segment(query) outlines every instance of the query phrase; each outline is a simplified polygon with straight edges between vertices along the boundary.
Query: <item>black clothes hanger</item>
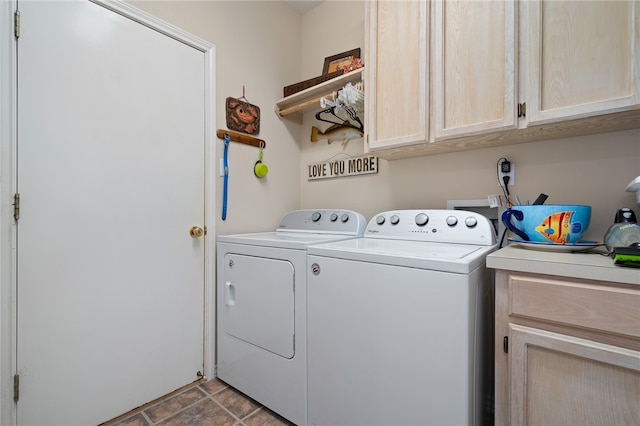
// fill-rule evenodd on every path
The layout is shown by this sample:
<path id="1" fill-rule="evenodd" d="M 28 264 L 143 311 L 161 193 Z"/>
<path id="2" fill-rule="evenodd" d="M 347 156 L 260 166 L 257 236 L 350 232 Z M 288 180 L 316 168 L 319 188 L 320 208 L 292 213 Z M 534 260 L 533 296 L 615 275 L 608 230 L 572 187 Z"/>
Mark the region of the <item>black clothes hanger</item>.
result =
<path id="1" fill-rule="evenodd" d="M 335 106 L 333 106 L 321 111 L 317 112 L 315 116 L 317 120 L 333 124 L 340 125 L 344 125 L 346 120 L 344 120 L 335 114 Z M 322 114 L 330 114 L 337 119 L 341 121 L 339 122 L 333 121 L 327 118 L 322 117 Z"/>
<path id="2" fill-rule="evenodd" d="M 315 115 L 317 120 L 329 123 L 335 125 L 346 126 L 354 128 L 364 132 L 364 127 L 362 122 L 357 116 L 356 111 L 349 107 L 343 107 L 350 117 L 352 119 L 358 123 L 358 126 L 354 125 L 348 120 L 343 119 L 336 114 L 336 105 L 326 109 L 319 112 Z M 322 114 L 330 114 L 337 119 L 340 120 L 339 122 L 331 120 L 322 116 Z"/>
<path id="3" fill-rule="evenodd" d="M 353 108 L 349 107 L 344 107 L 345 111 L 347 112 L 351 119 L 358 123 L 360 125 L 358 126 L 352 126 L 358 128 L 360 131 L 364 133 L 364 126 L 363 124 L 357 115 L 357 113 Z"/>

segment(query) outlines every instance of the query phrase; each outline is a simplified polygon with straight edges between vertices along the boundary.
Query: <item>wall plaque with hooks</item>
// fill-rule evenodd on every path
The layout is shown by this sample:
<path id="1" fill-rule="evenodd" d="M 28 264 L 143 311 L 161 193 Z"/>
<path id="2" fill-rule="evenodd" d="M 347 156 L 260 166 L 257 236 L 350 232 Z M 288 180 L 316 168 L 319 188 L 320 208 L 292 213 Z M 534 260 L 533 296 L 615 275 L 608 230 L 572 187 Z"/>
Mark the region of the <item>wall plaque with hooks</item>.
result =
<path id="1" fill-rule="evenodd" d="M 216 132 L 217 137 L 224 140 L 225 138 L 225 134 L 229 135 L 230 141 L 236 142 L 261 148 L 266 148 L 266 143 L 264 140 L 253 137 L 248 135 L 242 134 L 228 130 L 224 129 L 218 129 Z"/>

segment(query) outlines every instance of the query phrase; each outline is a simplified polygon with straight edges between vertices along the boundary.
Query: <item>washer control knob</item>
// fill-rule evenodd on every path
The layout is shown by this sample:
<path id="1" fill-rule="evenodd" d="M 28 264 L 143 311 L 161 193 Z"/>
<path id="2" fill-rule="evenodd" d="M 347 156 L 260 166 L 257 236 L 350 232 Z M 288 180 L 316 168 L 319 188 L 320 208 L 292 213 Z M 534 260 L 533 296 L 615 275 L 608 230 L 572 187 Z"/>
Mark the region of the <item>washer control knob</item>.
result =
<path id="1" fill-rule="evenodd" d="M 349 218 L 349 215 L 347 213 L 343 213 L 345 214 L 342 214 L 340 220 L 344 223 L 348 222 Z"/>
<path id="2" fill-rule="evenodd" d="M 398 216 L 396 215 L 392 215 L 390 218 L 390 222 L 392 225 L 396 225 L 398 224 L 400 220 Z"/>
<path id="3" fill-rule="evenodd" d="M 458 222 L 457 218 L 454 216 L 450 216 L 446 218 L 446 223 L 451 227 L 455 226 Z"/>
<path id="4" fill-rule="evenodd" d="M 416 225 L 421 226 L 423 226 L 427 224 L 429 220 L 429 218 L 427 214 L 423 213 L 420 213 L 416 215 L 415 220 Z"/>
<path id="5" fill-rule="evenodd" d="M 332 213 L 330 217 L 330 221 L 333 222 L 334 222 L 338 219 L 338 215 L 336 213 Z"/>
<path id="6" fill-rule="evenodd" d="M 316 212 L 313 213 L 311 218 L 313 222 L 317 222 L 319 221 L 321 217 L 321 213 L 316 211 Z"/>
<path id="7" fill-rule="evenodd" d="M 474 217 L 467 217 L 465 220 L 465 225 L 470 228 L 472 228 L 476 226 L 477 224 L 478 223 L 476 218 Z"/>
<path id="8" fill-rule="evenodd" d="M 385 223 L 385 217 L 381 215 L 378 215 L 376 219 L 376 223 L 379 225 L 381 225 Z"/>

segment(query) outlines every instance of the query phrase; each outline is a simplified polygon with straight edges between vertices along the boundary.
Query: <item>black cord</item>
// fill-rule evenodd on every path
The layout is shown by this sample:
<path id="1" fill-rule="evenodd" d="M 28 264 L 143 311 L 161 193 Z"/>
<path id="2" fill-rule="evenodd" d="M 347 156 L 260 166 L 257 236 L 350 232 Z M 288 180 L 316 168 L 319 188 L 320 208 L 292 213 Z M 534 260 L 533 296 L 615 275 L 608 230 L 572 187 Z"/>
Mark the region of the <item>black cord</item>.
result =
<path id="1" fill-rule="evenodd" d="M 501 184 L 499 171 L 498 170 L 501 161 L 508 161 L 505 157 L 501 157 L 503 158 L 498 159 L 496 166 L 496 174 L 499 185 L 501 187 L 508 207 L 510 207 L 510 195 L 507 185 L 508 187 L 508 182 L 511 178 L 509 176 L 505 176 L 504 175 L 502 184 Z"/>
<path id="2" fill-rule="evenodd" d="M 499 171 L 500 161 L 509 161 L 505 157 L 501 157 L 503 158 L 498 159 L 496 166 L 496 174 L 499 185 L 502 189 L 507 204 L 507 208 L 511 208 L 510 198 L 510 194 L 508 188 L 508 183 L 511 177 L 507 176 L 503 176 L 502 186 L 501 184 Z M 502 248 L 504 243 L 505 237 L 507 233 L 507 228 L 505 228 L 500 239 L 498 248 Z"/>
<path id="3" fill-rule="evenodd" d="M 498 248 L 502 248 L 507 231 L 507 228 L 505 228 L 503 232 L 502 236 L 500 240 Z"/>
<path id="4" fill-rule="evenodd" d="M 502 177 L 504 178 L 503 179 L 504 186 L 503 188 L 506 193 L 506 197 L 510 197 L 510 194 L 508 188 L 508 184 L 510 180 L 510 176 L 506 175 Z M 508 199 L 509 202 L 509 198 Z"/>

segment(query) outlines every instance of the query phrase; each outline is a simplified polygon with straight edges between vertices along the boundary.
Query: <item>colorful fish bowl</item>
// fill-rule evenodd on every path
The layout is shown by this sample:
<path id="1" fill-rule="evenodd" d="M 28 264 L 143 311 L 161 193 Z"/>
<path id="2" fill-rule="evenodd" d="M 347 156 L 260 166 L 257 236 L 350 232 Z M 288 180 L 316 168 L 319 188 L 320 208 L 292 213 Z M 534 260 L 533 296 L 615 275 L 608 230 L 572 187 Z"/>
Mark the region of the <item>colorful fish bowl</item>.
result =
<path id="1" fill-rule="evenodd" d="M 503 213 L 502 220 L 506 227 L 524 241 L 554 244 L 575 244 L 581 240 L 590 223 L 591 213 L 591 206 L 581 205 L 524 205 L 522 206 L 514 206 Z"/>

